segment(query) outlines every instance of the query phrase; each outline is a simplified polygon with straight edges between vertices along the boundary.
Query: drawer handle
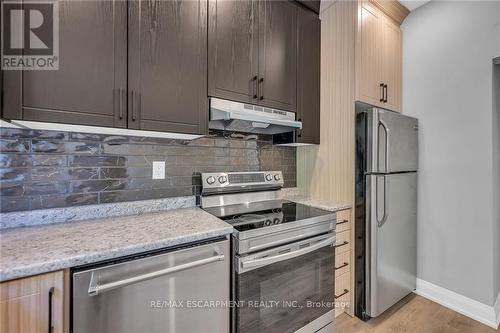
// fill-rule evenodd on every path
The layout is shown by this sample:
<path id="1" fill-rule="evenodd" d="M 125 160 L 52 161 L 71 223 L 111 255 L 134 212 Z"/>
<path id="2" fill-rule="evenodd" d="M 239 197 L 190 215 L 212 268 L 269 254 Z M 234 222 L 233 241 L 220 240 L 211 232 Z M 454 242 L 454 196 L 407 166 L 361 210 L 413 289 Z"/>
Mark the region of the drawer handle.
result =
<path id="1" fill-rule="evenodd" d="M 55 288 L 53 287 L 51 287 L 48 292 L 48 333 L 52 333 L 54 328 L 53 323 L 53 299 Z"/>
<path id="2" fill-rule="evenodd" d="M 346 289 L 344 289 L 344 292 L 339 295 L 334 295 L 334 298 L 337 299 L 345 295 L 350 291 Z"/>
<path id="3" fill-rule="evenodd" d="M 347 262 L 344 262 L 341 266 L 337 267 L 335 267 L 335 270 L 337 270 L 345 267 L 349 265 Z"/>
<path id="4" fill-rule="evenodd" d="M 336 223 L 337 225 L 344 224 L 350 222 L 347 220 L 343 220 L 341 221 L 340 221 Z"/>
<path id="5" fill-rule="evenodd" d="M 341 247 L 342 246 L 347 245 L 350 243 L 348 241 L 344 241 L 342 244 L 336 245 L 335 244 L 335 248 Z"/>

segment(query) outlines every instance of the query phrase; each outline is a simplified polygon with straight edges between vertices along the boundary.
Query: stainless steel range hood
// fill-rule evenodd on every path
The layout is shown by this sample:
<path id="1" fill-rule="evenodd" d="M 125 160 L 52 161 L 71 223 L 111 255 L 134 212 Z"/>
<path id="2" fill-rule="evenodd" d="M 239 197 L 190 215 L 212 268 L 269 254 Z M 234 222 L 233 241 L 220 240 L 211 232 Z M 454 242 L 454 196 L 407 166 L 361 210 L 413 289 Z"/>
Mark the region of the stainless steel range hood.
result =
<path id="1" fill-rule="evenodd" d="M 215 98 L 210 98 L 210 114 L 209 129 L 227 130 L 238 132 L 262 134 L 276 134 L 292 132 L 302 128 L 302 123 L 295 120 L 295 113 L 249 104 L 236 102 Z"/>

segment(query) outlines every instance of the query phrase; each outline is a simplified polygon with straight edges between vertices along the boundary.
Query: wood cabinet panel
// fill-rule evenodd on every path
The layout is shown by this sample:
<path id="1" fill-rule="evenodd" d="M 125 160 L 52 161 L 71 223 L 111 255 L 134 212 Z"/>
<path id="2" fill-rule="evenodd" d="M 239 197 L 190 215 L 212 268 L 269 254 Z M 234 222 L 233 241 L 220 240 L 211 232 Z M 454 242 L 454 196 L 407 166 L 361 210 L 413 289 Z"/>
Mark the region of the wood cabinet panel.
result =
<path id="1" fill-rule="evenodd" d="M 59 70 L 47 71 L 38 70 L 12 71 L 5 76 L 6 109 L 4 114 L 6 118 L 102 126 L 127 127 L 123 109 L 121 119 L 119 106 L 125 104 L 126 76 L 126 54 L 127 32 L 126 3 L 122 1 L 98 1 L 68 0 L 59 2 Z"/>
<path id="2" fill-rule="evenodd" d="M 344 312 L 344 311 L 350 307 L 351 291 L 351 284 L 350 275 L 351 274 L 347 273 L 335 278 L 335 316 L 337 316 Z"/>
<path id="3" fill-rule="evenodd" d="M 299 8 L 297 17 L 298 37 L 297 76 L 297 119 L 303 123 L 303 129 L 298 131 L 297 136 L 297 142 L 302 143 L 320 144 L 320 80 L 321 22 L 316 14 L 306 9 Z"/>
<path id="4" fill-rule="evenodd" d="M 386 108 L 395 111 L 401 111 L 401 96 L 402 92 L 401 88 L 402 72 L 402 41 L 400 28 L 389 18 L 383 17 L 381 21 L 382 49 L 381 47 L 381 67 L 382 71 L 381 80 L 387 85 L 384 106 Z"/>
<path id="5" fill-rule="evenodd" d="M 351 270 L 351 251 L 346 251 L 348 252 L 341 253 L 336 255 L 335 260 L 335 277 L 348 273 L 349 274 Z"/>
<path id="6" fill-rule="evenodd" d="M 207 86 L 207 1 L 150 1 L 134 1 L 129 3 L 129 39 L 128 52 L 129 88 L 128 121 L 129 128 L 202 134 L 207 132 L 208 101 L 206 96 Z"/>
<path id="7" fill-rule="evenodd" d="M 382 40 L 381 29 L 381 23 L 382 15 L 378 9 L 366 2 L 361 3 L 360 18 L 358 25 L 358 39 L 359 49 L 357 68 L 358 73 L 357 82 L 357 99 L 375 106 L 382 106 L 382 93 L 381 80 L 382 70 L 381 66 L 382 62 L 381 55 Z"/>
<path id="8" fill-rule="evenodd" d="M 257 104 L 258 54 L 258 1 L 253 0 L 245 1 L 235 1 L 209 0 L 208 53 L 209 60 L 208 87 L 209 95 L 247 103 Z"/>
<path id="9" fill-rule="evenodd" d="M 336 232 L 339 233 L 351 229 L 351 219 L 350 215 L 351 209 L 343 211 L 337 212 L 337 217 Z"/>
<path id="10" fill-rule="evenodd" d="M 401 107 L 401 78 L 402 72 L 401 68 L 402 64 L 401 54 L 402 50 L 401 35 L 401 30 L 395 21 L 384 14 L 379 8 L 374 6 L 371 2 L 360 2 L 360 16 L 358 24 L 357 41 L 359 50 L 357 52 L 357 67 L 356 65 L 357 76 L 356 81 L 357 85 L 356 100 L 383 108 L 395 111 L 400 111 Z"/>
<path id="11" fill-rule="evenodd" d="M 51 315 L 51 325 L 53 333 L 63 333 L 64 303 L 64 278 L 63 271 L 56 272 L 4 282 L 0 284 L 0 329 L 0 333 L 16 333 L 20 332 L 41 333 L 47 332 L 49 328 L 49 311 Z M 48 296 L 51 291 L 53 296 Z"/>
<path id="12" fill-rule="evenodd" d="M 259 16 L 259 90 L 259 104 L 270 107 L 292 111 L 296 111 L 296 85 L 297 79 L 296 72 L 297 60 L 296 62 L 297 50 L 297 5 L 290 1 L 260 1 Z"/>
<path id="13" fill-rule="evenodd" d="M 336 233 L 336 247 L 335 252 L 336 254 L 340 254 L 349 251 L 351 247 L 351 239 L 350 235 L 351 235 L 349 230 L 344 231 Z"/>

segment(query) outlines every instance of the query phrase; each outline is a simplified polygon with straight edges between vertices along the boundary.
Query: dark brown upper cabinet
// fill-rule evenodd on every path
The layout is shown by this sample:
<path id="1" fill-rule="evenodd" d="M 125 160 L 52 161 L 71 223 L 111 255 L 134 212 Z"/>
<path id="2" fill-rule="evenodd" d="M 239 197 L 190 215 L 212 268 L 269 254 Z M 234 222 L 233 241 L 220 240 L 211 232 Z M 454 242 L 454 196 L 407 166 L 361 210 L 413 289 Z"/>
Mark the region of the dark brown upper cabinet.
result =
<path id="1" fill-rule="evenodd" d="M 288 1 L 260 1 L 259 30 L 259 71 L 260 75 L 258 83 L 259 93 L 259 101 L 261 105 L 292 111 L 296 111 L 296 92 L 297 76 L 296 72 L 297 60 L 296 56 L 297 46 L 297 14 L 298 6 L 294 2 Z"/>
<path id="2" fill-rule="evenodd" d="M 208 85 L 208 91 L 211 96 L 293 111 L 296 111 L 296 85 L 297 15 L 298 5 L 291 1 L 235 1 L 209 0 L 208 55 L 209 62 Z"/>
<path id="3" fill-rule="evenodd" d="M 208 118 L 207 79 L 207 1 L 136 1 L 106 1 L 68 0 L 59 2 L 60 50 L 60 65 L 58 71 L 6 71 L 4 77 L 4 102 L 2 114 L 4 118 L 75 124 L 200 134 L 207 133 Z"/>
<path id="4" fill-rule="evenodd" d="M 130 1 L 129 6 L 129 63 L 129 105 L 128 120 L 129 128 L 160 131 L 179 132 L 193 134 L 206 133 L 208 124 L 207 71 L 207 2 L 202 0 L 196 1 Z"/>
<path id="5" fill-rule="evenodd" d="M 21 119 L 26 120 L 117 127 L 127 127 L 125 102 L 127 83 L 127 48 L 127 3 L 122 1 L 71 1 L 59 1 L 59 70 L 47 71 L 37 70 L 15 71 L 4 71 L 4 96 L 2 117 L 9 119 Z"/>
<path id="6" fill-rule="evenodd" d="M 258 99 L 257 92 L 258 68 L 258 1 L 225 1 L 209 0 L 208 43 L 208 59 L 209 63 L 208 86 L 209 95 L 247 103 L 257 104 Z"/>
<path id="7" fill-rule="evenodd" d="M 303 122 L 303 129 L 297 132 L 297 142 L 302 143 L 320 144 L 320 80 L 321 24 L 318 15 L 306 9 L 299 8 L 297 24 L 298 28 L 298 45 L 297 68 L 297 119 Z"/>

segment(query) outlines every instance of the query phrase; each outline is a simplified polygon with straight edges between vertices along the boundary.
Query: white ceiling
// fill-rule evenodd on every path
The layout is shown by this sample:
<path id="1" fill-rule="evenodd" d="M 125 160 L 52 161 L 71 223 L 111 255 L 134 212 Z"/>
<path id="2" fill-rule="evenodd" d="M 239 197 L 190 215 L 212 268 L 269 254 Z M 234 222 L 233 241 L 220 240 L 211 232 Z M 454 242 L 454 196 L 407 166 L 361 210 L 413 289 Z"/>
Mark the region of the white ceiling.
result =
<path id="1" fill-rule="evenodd" d="M 400 0 L 401 5 L 402 4 L 411 11 L 412 11 L 421 6 L 429 2 L 431 0 Z"/>

